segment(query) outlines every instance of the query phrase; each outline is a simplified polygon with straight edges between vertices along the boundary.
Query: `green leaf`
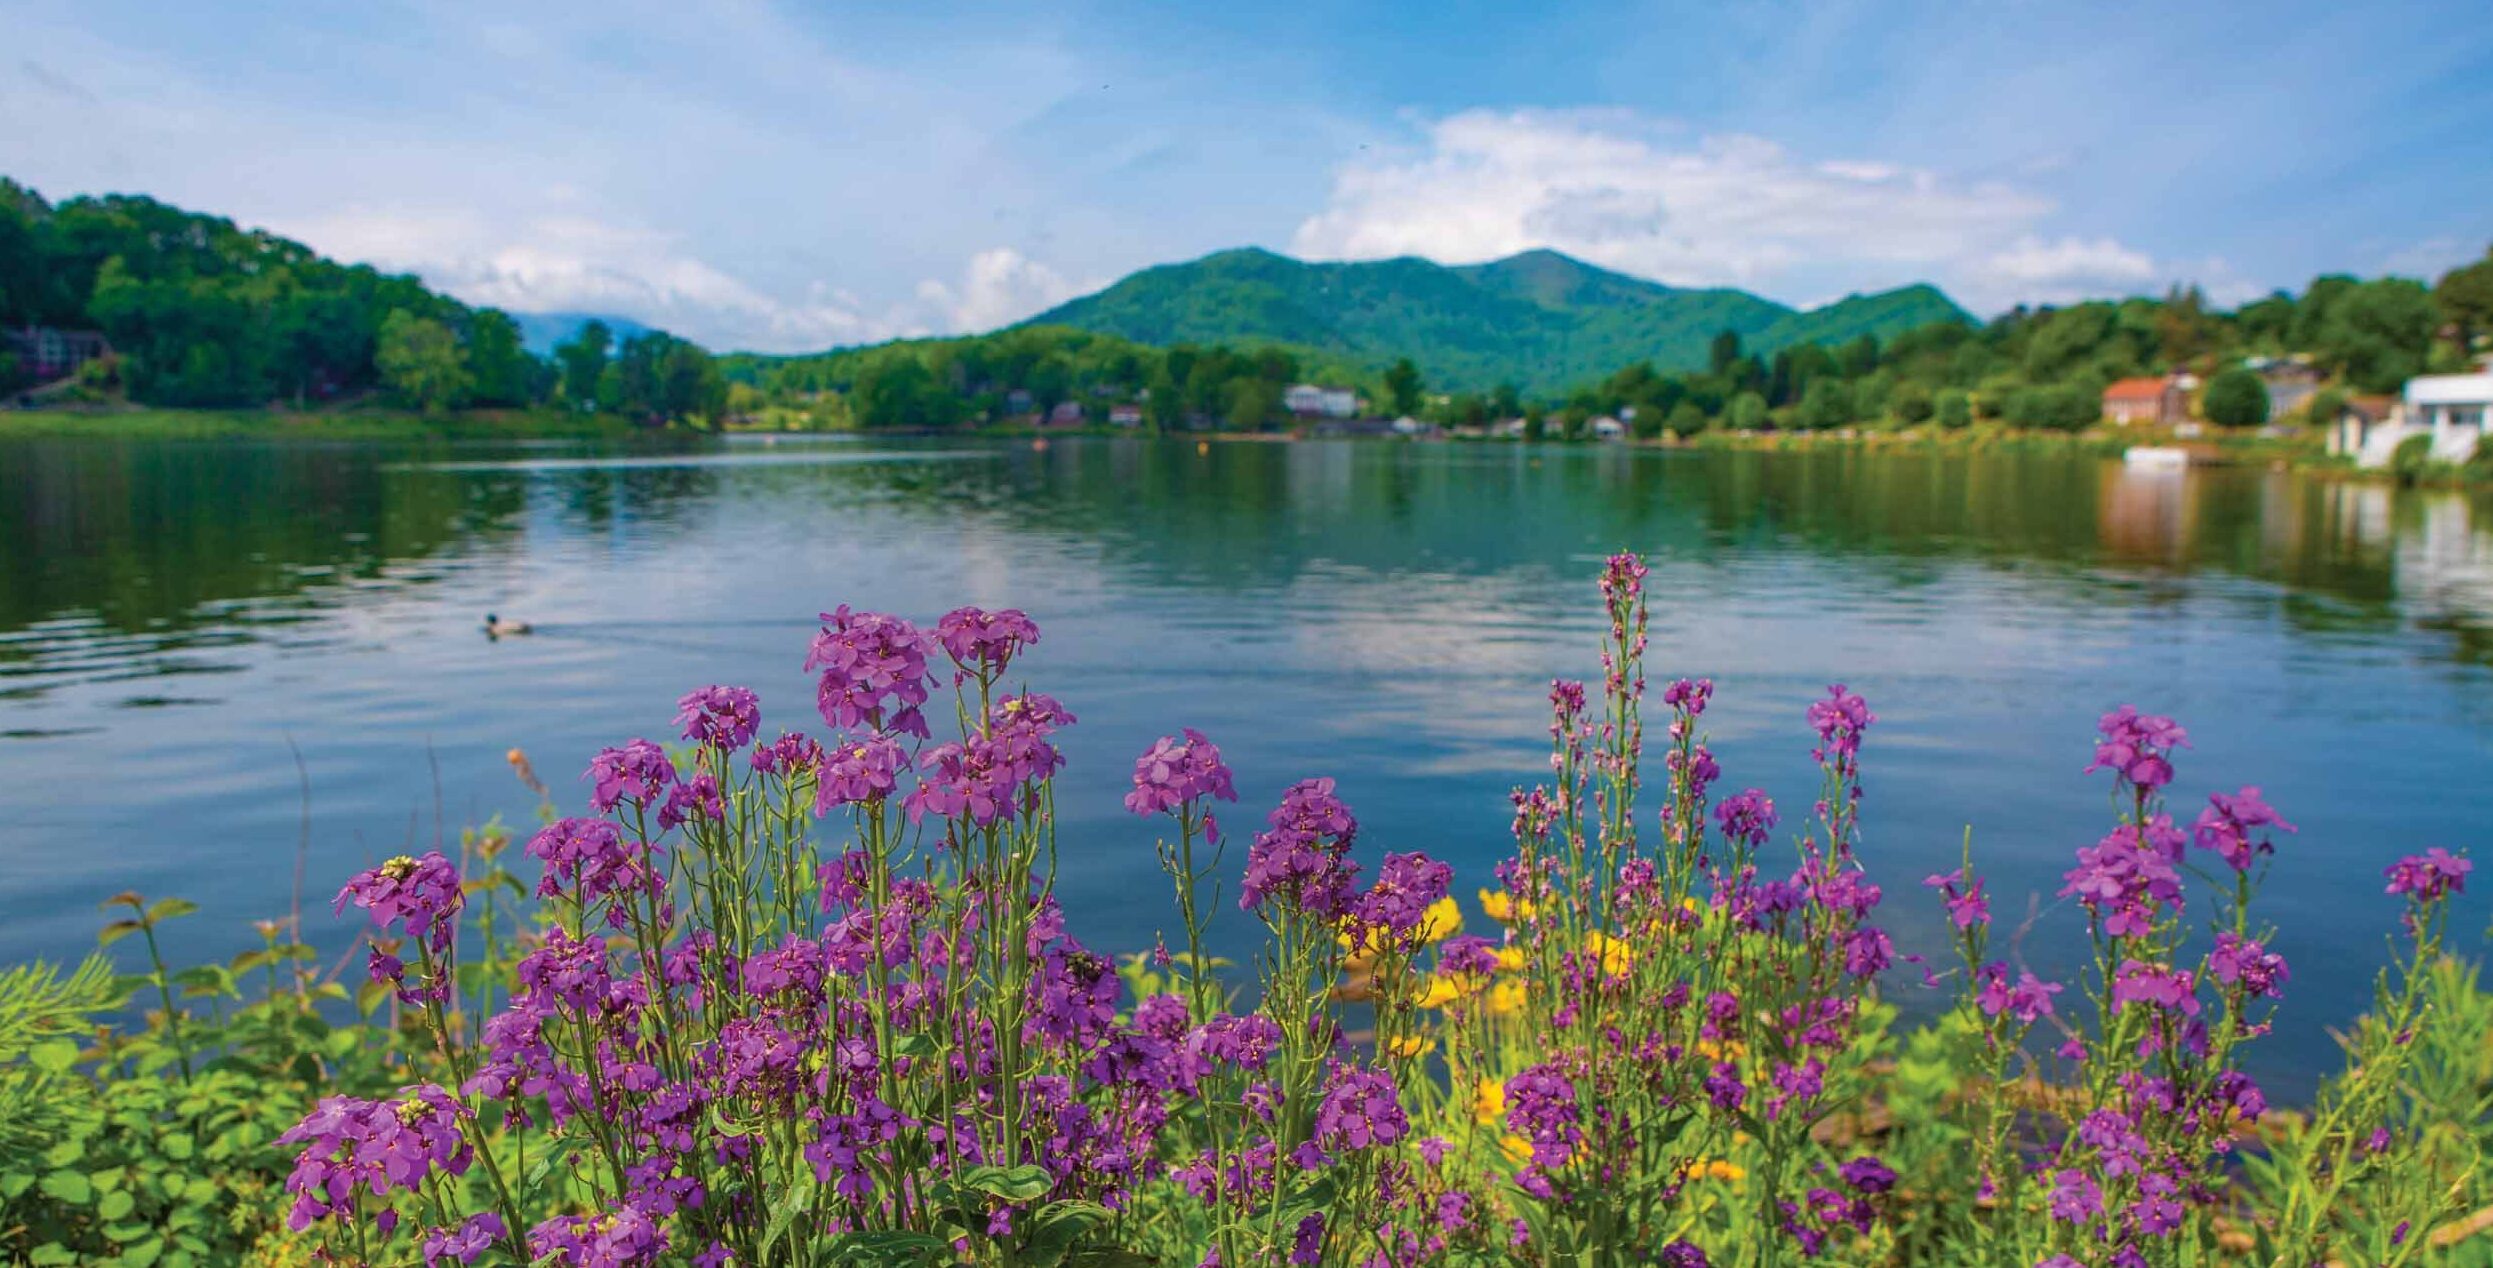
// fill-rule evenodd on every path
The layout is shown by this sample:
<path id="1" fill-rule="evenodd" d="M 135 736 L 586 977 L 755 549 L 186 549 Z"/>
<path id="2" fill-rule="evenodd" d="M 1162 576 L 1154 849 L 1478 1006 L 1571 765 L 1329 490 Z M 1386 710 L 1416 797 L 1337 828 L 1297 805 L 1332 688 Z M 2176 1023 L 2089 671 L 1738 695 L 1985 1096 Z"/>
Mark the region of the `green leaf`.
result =
<path id="1" fill-rule="evenodd" d="M 121 1254 L 122 1262 L 136 1268 L 148 1268 L 160 1258 L 165 1247 L 164 1239 L 158 1236 L 148 1238 L 126 1247 Z"/>
<path id="2" fill-rule="evenodd" d="M 766 1261 L 778 1242 L 786 1233 L 791 1222 L 810 1207 L 815 1186 L 799 1183 L 786 1188 L 773 1204 L 761 1244 L 762 1254 Z"/>
<path id="3" fill-rule="evenodd" d="M 48 1173 L 41 1181 L 41 1188 L 44 1193 L 58 1201 L 73 1206 L 85 1205 L 94 1199 L 93 1184 L 85 1174 L 65 1169 Z"/>
<path id="4" fill-rule="evenodd" d="M 1018 1167 L 981 1166 L 962 1173 L 959 1180 L 964 1184 L 1009 1202 L 1028 1203 L 1045 1196 L 1054 1186 L 1054 1177 L 1045 1167 L 1035 1164 L 1025 1164 Z"/>
<path id="5" fill-rule="evenodd" d="M 147 921 L 155 923 L 196 913 L 200 910 L 199 905 L 189 900 L 176 897 L 159 900 L 147 909 Z"/>
<path id="6" fill-rule="evenodd" d="M 55 1242 L 48 1242 L 33 1248 L 29 1255 L 28 1264 L 44 1268 L 57 1265 L 74 1265 L 77 1261 L 76 1254 Z"/>
<path id="7" fill-rule="evenodd" d="M 1114 1217 L 1106 1207 L 1088 1201 L 1067 1200 L 1052 1203 L 1039 1210 L 1031 1222 L 1025 1257 L 1033 1268 L 1049 1268 L 1061 1261 L 1079 1238 L 1093 1228 L 1107 1223 Z"/>
<path id="8" fill-rule="evenodd" d="M 923 1265 L 939 1263 L 950 1256 L 950 1244 L 930 1234 L 901 1231 L 849 1232 L 834 1239 L 825 1247 L 833 1263 L 879 1268 L 897 1268 L 902 1265 Z"/>
<path id="9" fill-rule="evenodd" d="M 27 1052 L 28 1060 L 39 1070 L 55 1074 L 66 1072 L 75 1064 L 79 1051 L 78 1045 L 73 1041 L 65 1039 L 53 1039 L 37 1045 Z"/>
<path id="10" fill-rule="evenodd" d="M 178 1161 L 189 1160 L 195 1151 L 195 1140 L 189 1133 L 173 1133 L 164 1137 L 159 1145 L 166 1157 Z"/>
<path id="11" fill-rule="evenodd" d="M 142 927 L 139 922 L 129 919 L 122 919 L 109 922 L 100 929 L 98 935 L 99 946 L 109 946 L 132 933 L 138 932 Z"/>

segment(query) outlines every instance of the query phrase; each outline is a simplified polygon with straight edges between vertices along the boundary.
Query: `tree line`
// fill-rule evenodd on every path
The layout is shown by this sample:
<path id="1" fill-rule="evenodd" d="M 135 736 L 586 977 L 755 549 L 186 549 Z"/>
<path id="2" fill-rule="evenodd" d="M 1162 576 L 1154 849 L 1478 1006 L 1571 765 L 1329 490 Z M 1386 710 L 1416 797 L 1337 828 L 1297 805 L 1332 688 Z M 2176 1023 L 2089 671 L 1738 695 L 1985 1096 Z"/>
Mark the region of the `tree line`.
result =
<path id="1" fill-rule="evenodd" d="M 0 177 L 0 325 L 98 330 L 114 353 L 87 373 L 108 378 L 142 404 L 183 407 L 314 406 L 379 396 L 402 406 L 430 411 L 557 405 L 620 414 L 647 422 L 719 416 L 726 389 L 712 357 L 690 342 L 652 331 L 616 345 L 601 325 L 549 361 L 526 350 L 518 324 L 500 310 L 468 306 L 430 290 L 415 278 L 330 260 L 296 241 L 137 195 L 79 196 L 54 205 L 29 188 Z M 0 390 L 24 386 L 32 370 L 0 351 Z"/>

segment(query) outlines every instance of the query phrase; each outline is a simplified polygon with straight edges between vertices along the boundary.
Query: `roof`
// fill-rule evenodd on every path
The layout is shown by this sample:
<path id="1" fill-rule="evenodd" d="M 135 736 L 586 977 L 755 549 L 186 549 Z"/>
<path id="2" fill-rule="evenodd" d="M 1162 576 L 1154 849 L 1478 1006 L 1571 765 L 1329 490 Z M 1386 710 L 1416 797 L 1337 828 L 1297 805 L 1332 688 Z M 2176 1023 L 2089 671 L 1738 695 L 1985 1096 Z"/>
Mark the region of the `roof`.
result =
<path id="1" fill-rule="evenodd" d="M 2440 404 L 2461 405 L 2493 403 L 2493 373 L 2480 374 L 2419 376 L 2408 381 L 2403 394 L 2409 404 Z"/>
<path id="2" fill-rule="evenodd" d="M 2105 399 L 2160 399 L 2168 386 L 2168 380 L 2159 377 L 2121 379 L 2105 387 L 2103 395 Z"/>

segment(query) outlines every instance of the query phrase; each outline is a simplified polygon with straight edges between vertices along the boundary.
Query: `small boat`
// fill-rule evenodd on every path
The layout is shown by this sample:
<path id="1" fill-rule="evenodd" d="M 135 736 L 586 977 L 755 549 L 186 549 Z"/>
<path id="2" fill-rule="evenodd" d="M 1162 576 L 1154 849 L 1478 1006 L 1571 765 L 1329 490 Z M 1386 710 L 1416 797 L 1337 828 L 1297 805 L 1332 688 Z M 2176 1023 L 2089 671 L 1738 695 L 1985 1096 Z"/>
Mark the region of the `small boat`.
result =
<path id="1" fill-rule="evenodd" d="M 2170 446 L 2134 446 L 2124 450 L 2123 461 L 2127 467 L 2147 471 L 2183 471 L 2190 465 L 2191 457 L 2186 449 Z"/>

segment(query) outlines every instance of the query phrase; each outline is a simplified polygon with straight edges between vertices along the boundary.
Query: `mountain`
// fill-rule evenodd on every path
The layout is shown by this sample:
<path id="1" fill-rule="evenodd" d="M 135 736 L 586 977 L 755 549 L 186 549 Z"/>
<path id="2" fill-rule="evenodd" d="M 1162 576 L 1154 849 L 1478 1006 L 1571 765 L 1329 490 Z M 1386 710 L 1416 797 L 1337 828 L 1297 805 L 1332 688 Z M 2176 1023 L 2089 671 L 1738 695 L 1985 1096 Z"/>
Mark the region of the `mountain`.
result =
<path id="1" fill-rule="evenodd" d="M 635 336 L 652 332 L 652 328 L 628 318 L 583 312 L 510 313 L 519 327 L 525 349 L 537 356 L 550 356 L 554 348 L 574 338 L 590 320 L 602 321 L 608 326 L 618 344 Z"/>
<path id="2" fill-rule="evenodd" d="M 1803 342 L 1841 342 L 1865 333 L 1883 337 L 1935 321 L 1971 319 L 1935 287 L 1916 285 L 1800 311 L 1736 289 L 1681 289 L 1605 270 L 1553 251 L 1537 250 L 1479 265 L 1447 266 L 1411 257 L 1352 263 L 1307 262 L 1249 247 L 1137 272 L 1095 294 L 1073 300 L 1030 319 L 1027 325 L 1062 325 L 1161 346 L 1182 342 L 1295 345 L 1378 366 L 1410 356 L 1433 388 L 1479 391 L 1509 381 L 1529 393 L 1552 393 L 1595 380 L 1641 358 L 1664 370 L 1702 368 L 1713 336 L 1726 329 L 1740 333 L 1748 350 L 1765 353 Z"/>

